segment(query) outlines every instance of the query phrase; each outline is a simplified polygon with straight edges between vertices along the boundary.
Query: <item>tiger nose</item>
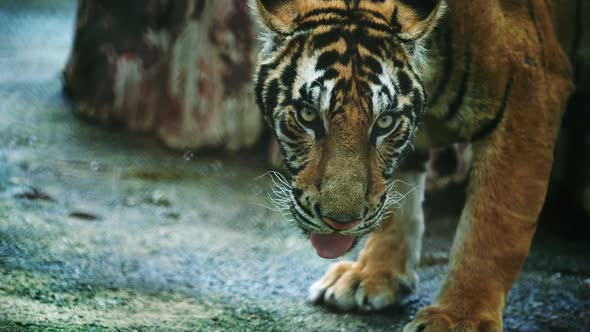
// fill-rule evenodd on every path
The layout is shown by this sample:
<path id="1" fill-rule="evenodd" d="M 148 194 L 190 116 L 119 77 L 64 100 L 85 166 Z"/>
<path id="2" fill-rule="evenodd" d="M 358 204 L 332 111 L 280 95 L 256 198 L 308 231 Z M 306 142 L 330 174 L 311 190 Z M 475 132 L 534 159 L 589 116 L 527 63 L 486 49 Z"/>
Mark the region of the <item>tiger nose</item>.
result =
<path id="1" fill-rule="evenodd" d="M 323 220 L 324 222 L 336 230 L 347 230 L 352 228 L 356 226 L 360 223 L 360 220 L 355 220 L 347 222 L 338 221 L 328 217 L 324 217 Z"/>

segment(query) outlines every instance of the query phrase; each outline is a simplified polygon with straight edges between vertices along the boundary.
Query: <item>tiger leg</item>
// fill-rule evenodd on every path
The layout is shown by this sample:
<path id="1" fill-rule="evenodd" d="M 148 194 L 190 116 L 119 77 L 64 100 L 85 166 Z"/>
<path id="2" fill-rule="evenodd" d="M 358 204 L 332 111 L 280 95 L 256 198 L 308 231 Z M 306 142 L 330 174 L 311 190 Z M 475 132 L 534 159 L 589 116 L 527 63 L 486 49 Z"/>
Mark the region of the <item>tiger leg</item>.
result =
<path id="1" fill-rule="evenodd" d="M 507 295 L 528 254 L 532 238 L 536 228 L 536 222 L 545 198 L 553 157 L 553 151 L 561 116 L 568 94 L 569 81 L 559 77 L 550 77 L 547 81 L 521 73 L 514 76 L 514 83 L 506 98 L 506 107 L 503 118 L 493 133 L 473 145 L 474 156 L 467 202 L 462 214 L 454 241 L 448 275 L 432 305 L 419 311 L 413 321 L 405 327 L 404 332 L 487 331 L 502 331 L 502 313 Z M 530 89 L 531 85 L 540 87 L 536 92 Z"/>
<path id="2" fill-rule="evenodd" d="M 310 287 L 310 300 L 316 303 L 322 302 L 329 306 L 344 310 L 359 309 L 365 311 L 379 310 L 397 302 L 402 298 L 415 290 L 418 282 L 416 271 L 420 256 L 422 237 L 424 230 L 424 219 L 422 209 L 425 186 L 425 164 L 427 160 L 427 154 L 423 154 L 423 161 L 419 156 L 417 162 L 417 170 L 409 170 L 399 173 L 396 179 L 401 181 L 399 187 L 414 188 L 401 203 L 401 207 L 383 221 L 383 228 L 370 235 L 356 262 L 346 261 L 333 264 L 324 276 Z"/>

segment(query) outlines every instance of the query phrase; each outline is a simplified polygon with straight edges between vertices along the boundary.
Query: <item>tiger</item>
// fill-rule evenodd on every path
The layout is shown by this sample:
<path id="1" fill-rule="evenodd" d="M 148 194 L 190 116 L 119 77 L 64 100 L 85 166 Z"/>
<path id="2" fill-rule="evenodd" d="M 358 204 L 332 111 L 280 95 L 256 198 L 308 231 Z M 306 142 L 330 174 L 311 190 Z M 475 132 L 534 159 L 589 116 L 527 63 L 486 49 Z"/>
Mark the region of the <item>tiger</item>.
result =
<path id="1" fill-rule="evenodd" d="M 546 194 L 561 117 L 574 87 L 573 66 L 568 51 L 581 41 L 574 36 L 576 20 L 562 17 L 581 9 L 582 1 L 566 0 L 321 0 L 251 0 L 251 6 L 259 22 L 261 44 L 254 86 L 257 103 L 278 144 L 290 181 L 281 203 L 321 257 L 333 260 L 354 248 L 362 237 L 369 236 L 356 261 L 338 261 L 309 289 L 309 300 L 343 310 L 378 311 L 398 302 L 417 288 L 419 281 L 417 272 L 425 227 L 422 207 L 429 149 L 458 143 L 471 145 L 472 161 L 466 199 L 453 242 L 446 276 L 432 304 L 419 310 L 403 331 L 503 331 L 502 313 L 508 293 L 528 254 L 537 221 Z M 411 184 L 411 193 L 401 194 L 396 186 Z"/>

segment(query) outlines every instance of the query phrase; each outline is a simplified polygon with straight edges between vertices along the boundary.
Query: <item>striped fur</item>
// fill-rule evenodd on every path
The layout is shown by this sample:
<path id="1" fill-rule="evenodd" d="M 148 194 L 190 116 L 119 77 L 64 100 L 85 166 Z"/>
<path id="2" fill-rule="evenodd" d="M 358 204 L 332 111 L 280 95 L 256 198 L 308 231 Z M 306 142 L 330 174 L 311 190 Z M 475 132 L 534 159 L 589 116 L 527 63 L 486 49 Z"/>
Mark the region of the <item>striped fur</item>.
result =
<path id="1" fill-rule="evenodd" d="M 412 148 L 412 141 L 425 110 L 426 94 L 422 78 L 421 48 L 425 34 L 431 30 L 431 24 L 420 29 L 405 29 L 398 22 L 400 16 L 408 16 L 407 10 L 399 12 L 388 1 L 298 1 L 295 15 L 292 28 L 272 30 L 276 23 L 265 22 L 271 29 L 264 37 L 256 85 L 257 100 L 280 145 L 286 168 L 294 178 L 290 211 L 305 231 L 329 232 L 321 220 L 327 214 L 345 219 L 362 219 L 362 223 L 348 233 L 361 235 L 375 229 L 387 209 L 388 191 L 396 165 L 402 156 Z M 341 175 L 333 172 L 348 165 L 354 179 L 365 181 L 361 186 L 348 186 L 348 181 L 340 181 Z M 317 120 L 306 125 L 298 114 L 304 108 L 317 113 Z M 379 118 L 390 115 L 394 121 L 391 127 L 383 129 L 375 125 Z M 343 198 L 327 191 L 337 191 L 345 198 L 358 198 L 351 203 L 342 203 Z M 435 16 L 427 16 L 424 20 L 434 20 Z M 437 13 L 442 11 L 440 5 L 436 5 Z M 263 22 L 268 14 L 261 13 Z"/>
<path id="2" fill-rule="evenodd" d="M 572 65 L 568 53 L 580 67 L 575 54 L 587 40 L 582 40 L 580 13 L 572 22 L 555 13 L 575 13 L 583 8 L 582 1 L 522 0 L 425 1 L 409 0 L 297 0 L 285 1 L 257 0 L 253 5 L 265 31 L 256 82 L 257 101 L 280 145 L 285 164 L 292 177 L 291 188 L 284 202 L 305 234 L 334 232 L 321 219 L 326 216 L 344 221 L 361 220 L 361 224 L 341 233 L 358 237 L 383 226 L 385 234 L 373 233 L 358 262 L 337 264 L 313 288 L 314 296 L 343 309 L 377 309 L 397 301 L 400 282 L 413 274 L 406 263 L 417 256 L 408 247 L 420 248 L 421 232 L 409 239 L 401 226 L 413 220 L 420 225 L 423 217 L 387 217 L 393 201 L 391 187 L 399 165 L 407 153 L 417 150 L 421 155 L 427 148 L 458 143 L 473 143 L 473 159 L 467 203 L 457 232 L 448 276 L 432 307 L 421 310 L 405 331 L 501 331 L 504 300 L 525 259 L 545 195 L 560 118 L 573 87 Z M 379 130 L 388 115 L 394 119 L 386 130 Z M 418 174 L 424 171 L 422 163 L 413 169 L 399 168 Z M 413 206 L 419 206 L 422 197 L 416 197 Z M 383 267 L 393 260 L 397 268 Z M 380 303 L 372 307 L 366 303 Z"/>

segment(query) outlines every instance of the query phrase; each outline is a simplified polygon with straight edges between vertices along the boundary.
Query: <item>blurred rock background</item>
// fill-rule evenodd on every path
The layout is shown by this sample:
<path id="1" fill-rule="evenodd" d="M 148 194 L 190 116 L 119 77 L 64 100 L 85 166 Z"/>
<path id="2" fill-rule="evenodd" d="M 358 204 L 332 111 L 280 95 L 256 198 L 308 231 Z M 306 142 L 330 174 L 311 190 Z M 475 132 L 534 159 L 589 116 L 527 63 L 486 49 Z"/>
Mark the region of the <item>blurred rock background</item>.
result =
<path id="1" fill-rule="evenodd" d="M 129 130 L 152 133 L 168 147 L 176 149 L 212 149 L 232 151 L 249 147 L 256 143 L 263 129 L 262 118 L 255 104 L 252 83 L 257 53 L 254 27 L 246 0 L 188 1 L 156 0 L 99 1 L 83 0 L 79 2 L 73 48 L 64 72 L 65 90 L 76 102 L 77 113 L 94 121 L 124 124 Z"/>

